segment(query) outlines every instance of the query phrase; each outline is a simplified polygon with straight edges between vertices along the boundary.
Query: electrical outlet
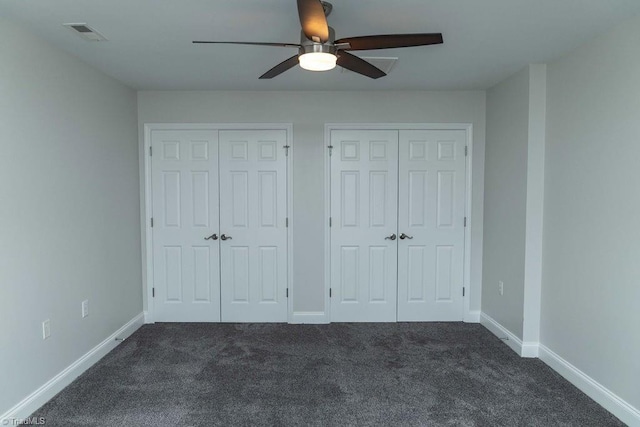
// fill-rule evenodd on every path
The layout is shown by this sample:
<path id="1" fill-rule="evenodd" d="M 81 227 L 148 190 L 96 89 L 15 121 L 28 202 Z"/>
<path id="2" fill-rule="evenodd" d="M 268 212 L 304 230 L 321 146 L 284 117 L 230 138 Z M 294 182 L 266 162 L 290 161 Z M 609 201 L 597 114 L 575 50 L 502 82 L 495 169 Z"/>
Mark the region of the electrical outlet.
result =
<path id="1" fill-rule="evenodd" d="M 44 340 L 50 337 L 50 321 L 51 320 L 47 319 L 46 320 L 42 322 L 42 326 L 43 340 Z"/>
<path id="2" fill-rule="evenodd" d="M 504 283 L 503 281 L 499 281 L 498 284 L 498 290 L 500 295 L 503 295 L 504 291 Z"/>
<path id="3" fill-rule="evenodd" d="M 82 314 L 82 318 L 84 318 L 88 316 L 89 314 L 89 305 L 88 307 L 89 302 L 88 300 L 84 300 L 83 302 L 82 300 L 82 308 L 81 306 Z"/>

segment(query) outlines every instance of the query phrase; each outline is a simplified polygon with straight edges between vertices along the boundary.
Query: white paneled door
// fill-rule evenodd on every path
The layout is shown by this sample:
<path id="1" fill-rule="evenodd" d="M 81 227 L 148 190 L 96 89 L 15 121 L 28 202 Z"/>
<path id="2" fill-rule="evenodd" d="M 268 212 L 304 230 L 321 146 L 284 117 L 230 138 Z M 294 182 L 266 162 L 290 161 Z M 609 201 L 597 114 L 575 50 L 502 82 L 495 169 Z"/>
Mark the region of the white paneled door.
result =
<path id="1" fill-rule="evenodd" d="M 397 244 L 398 132 L 382 130 L 331 130 L 332 157 L 331 163 L 331 320 L 337 322 L 388 322 L 396 320 L 397 260 Z"/>
<path id="2" fill-rule="evenodd" d="M 220 320 L 220 296 L 219 247 L 217 239 L 204 239 L 218 232 L 218 136 L 217 131 L 154 130 L 151 135 L 152 164 L 153 226 L 152 230 L 153 252 L 154 315 L 156 321 L 211 322 Z"/>
<path id="3" fill-rule="evenodd" d="M 282 130 L 230 130 L 220 132 L 220 196 L 221 298 L 221 320 L 227 322 L 287 322 L 287 317 L 287 212 L 286 183 L 287 179 L 286 146 L 286 132 Z"/>
<path id="4" fill-rule="evenodd" d="M 401 130 L 400 135 L 399 151 L 398 258 L 398 321 L 461 321 L 463 316 L 463 285 L 465 193 L 465 156 L 466 134 L 465 130 Z"/>
<path id="5" fill-rule="evenodd" d="M 331 320 L 337 322 L 440 321 L 460 321 L 463 317 L 463 292 L 466 176 L 466 130 L 340 130 L 332 129 L 330 136 L 332 151 L 330 166 L 331 172 L 331 226 L 330 230 L 331 270 Z"/>
<path id="6" fill-rule="evenodd" d="M 166 130 L 155 129 L 151 131 L 152 216 L 154 321 L 180 322 L 286 322 L 288 317 L 287 236 L 287 130 L 190 130 L 186 129 Z"/>

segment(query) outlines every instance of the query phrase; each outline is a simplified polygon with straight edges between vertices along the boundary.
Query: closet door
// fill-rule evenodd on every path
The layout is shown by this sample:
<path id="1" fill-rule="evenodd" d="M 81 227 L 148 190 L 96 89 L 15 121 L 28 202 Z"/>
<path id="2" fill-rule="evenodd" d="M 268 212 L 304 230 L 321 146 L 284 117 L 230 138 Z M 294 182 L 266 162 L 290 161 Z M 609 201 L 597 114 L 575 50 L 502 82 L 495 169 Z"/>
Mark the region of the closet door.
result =
<path id="1" fill-rule="evenodd" d="M 400 131 L 399 160 L 399 200 L 398 213 L 399 217 L 398 266 L 398 321 L 460 321 L 463 317 L 464 216 L 465 208 L 465 154 L 466 132 L 462 130 L 417 130 L 413 131 Z"/>
<path id="2" fill-rule="evenodd" d="M 397 246 L 398 132 L 383 130 L 332 130 L 330 139 L 332 147 L 331 168 L 331 322 L 392 322 L 396 320 Z"/>
<path id="3" fill-rule="evenodd" d="M 214 322 L 220 320 L 219 244 L 214 238 L 204 239 L 218 232 L 218 142 L 217 131 L 175 130 L 154 130 L 151 136 L 152 154 L 153 242 L 153 285 L 155 290 L 154 313 L 155 321 L 194 322 Z"/>
<path id="4" fill-rule="evenodd" d="M 286 185 L 287 177 L 286 146 L 287 136 L 285 130 L 220 130 L 220 195 L 221 297 L 221 319 L 225 322 L 287 322 L 287 274 Z"/>

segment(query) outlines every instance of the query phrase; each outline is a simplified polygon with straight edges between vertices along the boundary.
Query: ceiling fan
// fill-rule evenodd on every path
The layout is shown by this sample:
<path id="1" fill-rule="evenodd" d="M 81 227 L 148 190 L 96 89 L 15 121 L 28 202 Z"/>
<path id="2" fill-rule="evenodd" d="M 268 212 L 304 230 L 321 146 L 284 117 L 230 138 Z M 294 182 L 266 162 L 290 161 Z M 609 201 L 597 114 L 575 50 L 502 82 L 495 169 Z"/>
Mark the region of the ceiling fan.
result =
<path id="1" fill-rule="evenodd" d="M 313 71 L 324 71 L 332 69 L 337 65 L 357 73 L 376 79 L 387 75 L 383 71 L 366 61 L 348 52 L 349 51 L 382 49 L 441 44 L 443 40 L 441 33 L 396 34 L 382 35 L 375 35 L 335 39 L 335 32 L 327 23 L 326 17 L 331 13 L 332 5 L 328 2 L 317 0 L 297 0 L 298 14 L 302 28 L 300 44 L 286 43 L 214 41 L 192 41 L 196 44 L 232 44 L 285 47 L 298 49 L 298 53 L 277 65 L 262 75 L 259 79 L 270 79 L 284 72 L 298 64 L 305 69 Z"/>

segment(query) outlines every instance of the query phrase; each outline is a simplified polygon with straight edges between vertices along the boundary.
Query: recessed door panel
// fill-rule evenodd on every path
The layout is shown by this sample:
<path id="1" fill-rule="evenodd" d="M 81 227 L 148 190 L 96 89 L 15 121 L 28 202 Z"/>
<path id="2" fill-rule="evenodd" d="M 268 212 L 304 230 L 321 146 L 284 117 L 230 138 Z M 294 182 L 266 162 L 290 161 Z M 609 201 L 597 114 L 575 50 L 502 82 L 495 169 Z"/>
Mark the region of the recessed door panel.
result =
<path id="1" fill-rule="evenodd" d="M 341 216 L 340 214 L 341 224 L 345 227 L 358 227 L 360 217 L 359 213 L 360 207 L 360 194 L 359 190 L 360 180 L 360 176 L 359 171 L 342 171 L 341 176 L 341 198 L 340 202 L 341 208 Z"/>
<path id="2" fill-rule="evenodd" d="M 211 280 L 211 258 L 210 254 L 211 250 L 211 246 L 197 246 L 192 248 L 193 252 L 194 266 L 193 272 L 194 280 L 194 301 L 198 302 L 207 303 L 211 302 L 211 288 L 210 284 Z"/>
<path id="3" fill-rule="evenodd" d="M 277 173 L 272 171 L 268 172 L 263 172 L 258 173 L 259 184 L 260 188 L 259 193 L 259 203 L 260 223 L 261 227 L 276 227 L 277 223 L 277 199 L 278 195 L 277 188 Z"/>
<path id="4" fill-rule="evenodd" d="M 182 265 L 182 247 L 178 246 L 164 246 L 164 261 L 166 284 L 165 302 L 182 302 L 183 286 Z"/>
<path id="5" fill-rule="evenodd" d="M 436 199 L 437 207 L 437 227 L 441 228 L 445 227 L 449 228 L 454 226 L 455 212 L 455 179 L 456 171 L 448 170 L 443 171 L 438 171 L 437 176 L 437 195 Z"/>
<path id="6" fill-rule="evenodd" d="M 386 286 L 386 276 L 387 260 L 390 251 L 388 247 L 384 246 L 373 246 L 369 248 L 369 272 L 368 276 L 369 292 L 369 302 L 376 303 L 374 302 L 387 303 L 387 298 L 388 286 Z"/>
<path id="7" fill-rule="evenodd" d="M 408 186 L 407 205 L 408 224 L 413 227 L 424 227 L 426 224 L 427 214 L 427 184 L 428 176 L 426 171 L 408 171 Z"/>
<path id="8" fill-rule="evenodd" d="M 369 175 L 369 219 L 369 223 L 370 227 L 384 227 L 388 224 L 386 220 L 389 209 L 388 203 L 393 203 L 393 201 L 388 200 L 387 194 L 388 180 L 386 171 L 372 171 Z"/>
<path id="9" fill-rule="evenodd" d="M 210 203 L 209 176 L 209 171 L 197 171 L 192 173 L 192 189 L 193 193 L 192 197 L 193 207 L 192 205 L 193 219 L 193 223 L 194 227 L 199 227 L 208 228 L 210 225 L 210 216 L 209 207 Z"/>
<path id="10" fill-rule="evenodd" d="M 249 206 L 248 181 L 249 179 L 247 171 L 230 171 L 231 190 L 229 193 L 231 197 L 231 210 L 230 214 L 231 218 L 231 225 L 234 227 L 248 227 L 248 210 Z"/>
<path id="11" fill-rule="evenodd" d="M 407 301 L 408 303 L 425 301 L 425 270 L 426 250 L 425 246 L 419 246 L 411 244 L 407 249 L 407 258 L 406 262 L 407 266 Z"/>
<path id="12" fill-rule="evenodd" d="M 278 303 L 278 248 L 274 246 L 259 247 L 259 273 L 260 299 L 259 298 L 260 303 Z"/>
<path id="13" fill-rule="evenodd" d="M 341 302 L 347 302 L 358 303 L 358 290 L 360 286 L 359 269 L 359 246 L 345 246 L 341 248 L 341 258 L 340 267 L 341 271 L 340 290 L 338 296 Z"/>
<path id="14" fill-rule="evenodd" d="M 250 273 L 249 272 L 249 247 L 245 246 L 238 246 L 234 245 L 229 249 L 230 257 L 229 261 L 230 265 L 229 285 L 232 289 L 232 303 L 249 303 L 250 299 L 249 290 Z"/>
<path id="15" fill-rule="evenodd" d="M 449 302 L 453 301 L 453 289 L 454 285 L 453 280 L 453 266 L 454 250 L 453 246 L 447 245 L 443 245 L 436 247 L 436 252 L 435 287 L 436 291 L 435 300 L 439 302 Z"/>
<path id="16" fill-rule="evenodd" d="M 205 322 L 220 320 L 220 302 L 219 247 L 217 241 L 203 239 L 218 231 L 218 140 L 217 131 L 173 130 L 153 130 L 151 136 L 152 158 L 152 191 L 154 224 L 152 229 L 153 251 L 153 277 L 149 279 L 155 289 L 154 308 L 155 321 Z"/>
<path id="17" fill-rule="evenodd" d="M 180 227 L 181 205 L 181 188 L 180 181 L 181 171 L 165 171 L 162 175 L 163 181 L 162 194 L 161 196 L 163 200 L 163 212 L 164 225 L 167 227 Z"/>
<path id="18" fill-rule="evenodd" d="M 397 222 L 398 132 L 383 130 L 333 130 L 330 137 L 333 150 L 331 161 L 331 281 L 332 285 L 331 318 L 332 322 L 387 322 L 396 320 L 397 254 Z"/>

